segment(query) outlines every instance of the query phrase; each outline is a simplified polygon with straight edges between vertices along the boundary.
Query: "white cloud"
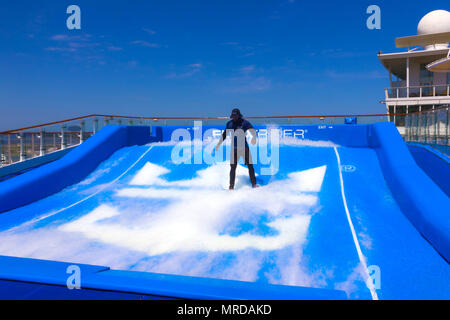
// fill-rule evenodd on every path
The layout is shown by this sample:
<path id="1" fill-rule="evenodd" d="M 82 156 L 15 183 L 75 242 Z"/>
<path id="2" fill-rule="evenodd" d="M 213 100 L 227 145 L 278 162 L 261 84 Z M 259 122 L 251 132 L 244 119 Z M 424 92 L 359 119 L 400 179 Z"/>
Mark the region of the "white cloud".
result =
<path id="1" fill-rule="evenodd" d="M 139 40 L 134 40 L 136 41 L 132 41 L 131 44 L 136 45 L 142 46 L 143 47 L 156 48 L 160 48 L 161 46 L 160 44 L 148 42 L 149 41 Z"/>
<path id="2" fill-rule="evenodd" d="M 156 31 L 146 28 L 143 28 L 142 30 L 150 35 L 152 35 L 156 34 Z"/>
<path id="3" fill-rule="evenodd" d="M 384 78 L 387 76 L 385 74 L 380 72 L 381 71 L 372 71 L 350 72 L 340 72 L 332 70 L 333 71 L 326 71 L 325 74 L 328 77 L 338 79 L 379 79 Z"/>
<path id="4" fill-rule="evenodd" d="M 122 47 L 112 46 L 108 46 L 107 49 L 111 51 L 121 51 L 123 48 Z"/>
<path id="5" fill-rule="evenodd" d="M 59 47 L 49 47 L 45 48 L 46 51 L 61 52 L 75 52 L 76 50 L 75 48 Z"/>
<path id="6" fill-rule="evenodd" d="M 254 70 L 255 72 L 255 65 L 247 65 L 249 66 L 244 66 L 239 69 L 241 73 L 248 74 L 253 72 Z"/>
<path id="7" fill-rule="evenodd" d="M 254 77 L 246 76 L 241 77 L 230 78 L 227 82 L 227 84 L 222 87 L 219 91 L 226 93 L 246 93 L 261 92 L 269 90 L 271 87 L 271 80 L 263 76 Z"/>
<path id="8" fill-rule="evenodd" d="M 89 41 L 92 39 L 92 35 L 88 34 L 76 35 L 58 34 L 53 36 L 49 38 L 54 41 L 58 41 L 62 42 L 67 41 Z"/>
<path id="9" fill-rule="evenodd" d="M 176 72 L 172 72 L 165 76 L 166 79 L 179 79 L 191 77 L 201 71 L 203 67 L 203 64 L 199 63 L 192 63 L 194 64 L 190 64 L 185 67 L 183 72 L 178 73 Z"/>

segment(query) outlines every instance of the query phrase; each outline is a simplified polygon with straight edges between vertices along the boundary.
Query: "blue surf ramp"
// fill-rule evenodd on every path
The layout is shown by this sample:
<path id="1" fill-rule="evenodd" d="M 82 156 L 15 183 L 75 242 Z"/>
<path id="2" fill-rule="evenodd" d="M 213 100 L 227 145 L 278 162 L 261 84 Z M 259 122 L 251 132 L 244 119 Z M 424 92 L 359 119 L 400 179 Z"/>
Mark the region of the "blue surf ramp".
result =
<path id="1" fill-rule="evenodd" d="M 279 147 L 279 166 L 272 175 L 261 174 L 266 165 L 257 162 L 255 166 L 261 188 L 251 189 L 246 167 L 240 164 L 237 170 L 236 191 L 228 191 L 229 162 L 195 163 L 195 158 L 209 147 L 206 143 L 199 148 L 189 145 L 190 155 L 180 164 L 173 162 L 174 144 L 169 141 L 174 128 L 160 128 L 151 139 L 149 132 L 140 143 L 128 142 L 116 147 L 87 175 L 79 175 L 77 183 L 68 183 L 62 190 L 0 214 L 0 255 L 105 267 L 104 272 L 120 277 L 119 286 L 107 290 L 124 290 L 127 279 L 167 276 L 173 289 L 186 278 L 192 284 L 183 294 L 173 291 L 164 296 L 205 298 L 214 297 L 241 298 L 257 297 L 258 287 L 268 298 L 319 299 L 450 299 L 450 269 L 447 261 L 449 226 L 447 218 L 448 198 L 414 162 L 399 135 L 390 124 L 372 125 L 322 126 L 287 126 L 281 128 L 284 136 Z M 146 282 L 151 291 L 134 287 L 133 292 L 154 293 L 168 284 L 163 281 L 156 283 Z M 232 281 L 232 286 L 249 285 L 246 297 L 230 291 L 226 281 Z M 220 282 L 206 293 L 200 289 L 205 278 Z M 89 288 L 105 289 L 106 283 L 90 277 Z M 0 190 L 17 191 L 14 183 L 0 184 Z M 1 279 L 14 279 L 14 272 L 5 273 Z M 7 267 L 12 260 L 0 260 L 0 266 Z M 15 278 L 25 282 L 26 272 Z M 41 275 L 35 274 L 32 282 L 39 282 Z M 303 134 L 293 140 L 290 133 Z M 33 171 L 25 178 L 33 180 Z M 64 277 L 56 283 L 64 285 Z M 47 283 L 43 274 L 40 282 Z"/>

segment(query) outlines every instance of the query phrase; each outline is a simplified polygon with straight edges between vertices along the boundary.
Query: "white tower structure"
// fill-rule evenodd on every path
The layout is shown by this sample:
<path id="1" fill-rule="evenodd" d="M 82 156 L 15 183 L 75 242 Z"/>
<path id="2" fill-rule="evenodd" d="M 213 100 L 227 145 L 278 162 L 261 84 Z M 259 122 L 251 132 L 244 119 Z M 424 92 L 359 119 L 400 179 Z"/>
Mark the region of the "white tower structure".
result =
<path id="1" fill-rule="evenodd" d="M 450 23 L 450 12 L 443 10 L 435 10 L 425 15 L 420 21 L 417 28 L 417 36 L 405 37 L 396 39 L 397 47 L 408 47 L 407 51 L 395 53 L 379 53 L 378 58 L 385 68 L 389 71 L 390 87 L 385 89 L 385 102 L 388 114 L 405 114 L 418 111 L 428 110 L 450 105 L 450 72 L 446 72 L 449 67 L 443 68 L 444 64 L 449 65 L 444 60 L 449 59 Z M 395 122 L 401 133 L 404 127 L 404 116 L 391 116 L 391 121 Z M 438 68 L 430 68 L 430 65 L 438 61 L 443 61 Z"/>

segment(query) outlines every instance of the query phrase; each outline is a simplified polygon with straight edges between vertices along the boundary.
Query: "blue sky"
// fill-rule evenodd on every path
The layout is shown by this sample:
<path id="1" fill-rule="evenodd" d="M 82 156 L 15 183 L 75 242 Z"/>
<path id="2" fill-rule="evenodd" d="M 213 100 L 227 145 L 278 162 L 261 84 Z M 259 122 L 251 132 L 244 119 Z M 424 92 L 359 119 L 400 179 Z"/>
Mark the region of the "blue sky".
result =
<path id="1" fill-rule="evenodd" d="M 397 51 L 394 46 L 394 37 L 415 34 L 418 21 L 428 12 L 437 9 L 449 9 L 447 1 L 385 1 L 307 1 L 303 0 L 257 1 L 175 1 L 171 0 L 161 1 L 26 1 L 18 0 L 0 2 L 0 130 L 95 113 L 148 116 L 227 116 L 233 106 L 239 106 L 244 115 L 275 115 L 384 113 L 383 90 L 388 84 L 387 73 L 377 59 L 377 51 Z M 66 26 L 66 7 L 76 3 L 81 9 L 81 30 L 68 30 Z M 366 29 L 366 7 L 376 3 L 381 9 L 381 30 Z"/>

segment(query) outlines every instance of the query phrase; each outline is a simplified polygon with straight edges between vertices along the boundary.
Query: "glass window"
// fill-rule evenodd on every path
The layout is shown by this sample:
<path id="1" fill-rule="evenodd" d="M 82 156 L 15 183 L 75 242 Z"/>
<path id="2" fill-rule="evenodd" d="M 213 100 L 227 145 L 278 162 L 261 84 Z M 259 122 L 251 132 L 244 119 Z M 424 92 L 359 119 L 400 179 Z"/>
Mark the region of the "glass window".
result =
<path id="1" fill-rule="evenodd" d="M 431 85 L 433 81 L 433 72 L 429 71 L 426 67 L 426 64 L 421 64 L 420 67 L 420 81 L 421 85 Z"/>
<path id="2" fill-rule="evenodd" d="M 432 95 L 433 89 L 432 91 L 433 79 L 433 73 L 429 71 L 426 67 L 426 64 L 421 64 L 420 67 L 420 86 L 424 87 L 423 88 L 422 91 L 424 96 Z"/>

